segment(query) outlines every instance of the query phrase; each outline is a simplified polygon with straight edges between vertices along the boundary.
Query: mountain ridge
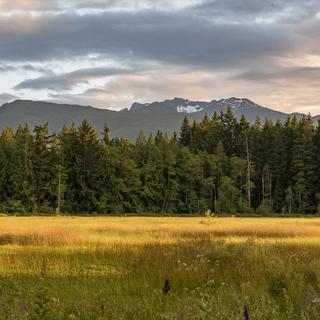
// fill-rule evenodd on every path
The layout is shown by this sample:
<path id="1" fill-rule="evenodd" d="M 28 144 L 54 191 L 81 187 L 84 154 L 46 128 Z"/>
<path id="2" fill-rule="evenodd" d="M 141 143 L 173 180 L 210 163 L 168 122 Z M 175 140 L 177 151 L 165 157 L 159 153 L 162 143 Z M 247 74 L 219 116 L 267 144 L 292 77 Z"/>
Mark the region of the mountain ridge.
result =
<path id="1" fill-rule="evenodd" d="M 25 100 L 16 100 L 10 103 L 6 103 L 0 107 L 0 129 L 7 127 L 17 128 L 20 123 L 28 123 L 31 127 L 48 122 L 50 131 L 59 131 L 65 125 L 69 125 L 74 122 L 78 125 L 83 119 L 87 119 L 96 127 L 98 132 L 101 133 L 106 122 L 110 128 L 111 136 L 125 137 L 132 140 L 136 138 L 140 130 L 144 130 L 147 134 L 156 132 L 158 129 L 170 133 L 174 131 L 178 131 L 185 116 L 191 121 L 199 121 L 206 115 L 211 116 L 216 112 L 225 112 L 230 108 L 233 112 L 236 118 L 240 118 L 243 113 L 250 122 L 256 121 L 257 116 L 263 119 L 267 118 L 273 121 L 279 120 L 284 122 L 288 116 L 295 116 L 298 118 L 302 118 L 304 114 L 300 113 L 295 113 L 289 114 L 261 106 L 246 98 L 238 98 L 232 97 L 227 99 L 213 100 L 209 102 L 201 101 L 194 101 L 176 97 L 176 98 L 148 103 L 140 103 L 136 102 L 129 108 L 125 108 L 118 111 L 97 108 L 92 106 L 84 106 L 73 104 L 60 104 L 52 102 Z M 320 116 L 313 116 L 315 121 L 320 119 Z"/>

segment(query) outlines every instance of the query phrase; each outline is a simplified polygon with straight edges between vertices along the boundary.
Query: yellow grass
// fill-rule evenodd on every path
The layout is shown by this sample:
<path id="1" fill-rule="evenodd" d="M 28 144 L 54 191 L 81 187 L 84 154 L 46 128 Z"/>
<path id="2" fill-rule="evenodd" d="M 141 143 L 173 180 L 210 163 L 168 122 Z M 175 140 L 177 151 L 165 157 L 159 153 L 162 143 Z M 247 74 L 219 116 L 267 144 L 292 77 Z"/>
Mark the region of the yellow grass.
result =
<path id="1" fill-rule="evenodd" d="M 115 243 L 143 243 L 147 241 L 154 242 L 171 242 L 200 237 L 229 240 L 254 238 L 259 241 L 266 240 L 300 241 L 317 243 L 320 238 L 320 218 L 218 218 L 214 218 L 158 217 L 104 217 L 100 218 L 82 217 L 0 217 L 0 245 L 11 244 L 31 245 L 86 244 L 98 243 L 108 245 Z"/>
<path id="2" fill-rule="evenodd" d="M 134 217 L 0 217 L 0 300 L 5 299 L 1 290 L 1 281 L 10 281 L 10 288 L 17 287 L 21 295 L 15 307 L 17 314 L 22 313 L 18 304 L 26 299 L 31 311 L 39 281 L 43 276 L 52 296 L 60 301 L 59 309 L 64 311 L 62 320 L 73 306 L 87 316 L 78 319 L 91 319 L 90 312 L 96 313 L 92 308 L 100 308 L 95 299 L 107 296 L 110 304 L 110 312 L 100 319 L 160 319 L 166 312 L 172 315 L 163 319 L 198 319 L 196 315 L 206 296 L 211 307 L 204 314 L 203 319 L 209 319 L 221 312 L 215 319 L 242 319 L 239 310 L 242 304 L 247 303 L 257 319 L 301 319 L 291 317 L 288 310 L 305 313 L 308 319 L 319 319 L 320 313 L 320 284 L 317 279 L 320 274 L 320 218 L 240 218 Z M 167 278 L 171 280 L 172 287 L 170 298 L 161 297 L 163 281 Z M 136 308 L 146 313 L 138 317 Z M 281 300 L 282 293 L 287 295 L 288 301 Z M 5 286 L 5 296 L 11 290 Z M 301 302 L 301 295 L 306 295 L 305 301 Z M 319 298 L 319 306 L 312 303 Z M 14 297 L 17 290 L 11 289 Z M 164 304 L 159 308 L 159 301 Z M 269 316 L 272 311 L 275 317 Z M 177 309 L 178 304 L 183 310 Z"/>

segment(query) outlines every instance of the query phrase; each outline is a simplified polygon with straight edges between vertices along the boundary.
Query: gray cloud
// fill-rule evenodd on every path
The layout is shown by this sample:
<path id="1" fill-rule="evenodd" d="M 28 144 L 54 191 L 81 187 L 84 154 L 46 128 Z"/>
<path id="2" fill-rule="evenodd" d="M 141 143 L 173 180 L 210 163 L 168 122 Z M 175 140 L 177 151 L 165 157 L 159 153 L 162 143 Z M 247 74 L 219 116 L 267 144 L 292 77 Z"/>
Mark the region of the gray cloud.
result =
<path id="1" fill-rule="evenodd" d="M 1 12 L 8 13 L 13 12 L 11 11 L 23 10 L 42 11 L 54 10 L 59 8 L 59 0 L 1 0 L 0 4 L 0 8 Z"/>
<path id="2" fill-rule="evenodd" d="M 5 103 L 7 103 L 18 99 L 18 97 L 14 95 L 7 93 L 1 93 L 0 96 L 0 106 L 1 106 Z"/>
<path id="3" fill-rule="evenodd" d="M 263 67 L 259 70 L 251 70 L 243 72 L 231 77 L 231 79 L 240 80 L 245 80 L 255 82 L 259 81 L 259 82 L 282 81 L 289 79 L 293 82 L 297 82 L 306 84 L 310 87 L 311 85 L 318 86 L 320 82 L 320 67 L 287 67 L 275 66 L 271 69 L 267 70 L 263 70 Z"/>
<path id="4" fill-rule="evenodd" d="M 278 20 L 293 21 L 306 16 L 310 17 L 316 14 L 320 9 L 320 4 L 318 0 L 304 0 L 303 2 L 300 0 L 236 0 L 238 1 L 230 0 L 207 0 L 196 6 L 193 9 L 209 11 L 212 13 L 218 14 L 224 17 L 228 17 L 232 16 L 237 21 L 244 21 L 249 18 L 270 18 L 274 20 Z"/>
<path id="5" fill-rule="evenodd" d="M 13 66 L 4 65 L 0 65 L 0 72 L 11 72 L 19 70 L 15 67 Z"/>
<path id="6" fill-rule="evenodd" d="M 144 11 L 136 13 L 120 12 L 111 12 L 94 15 L 50 15 L 35 21 L 31 18 L 25 22 L 32 30 L 26 33 L 21 33 L 21 30 L 6 30 L 5 25 L 14 23 L 14 17 L 0 19 L 0 35 L 2 44 L 0 48 L 0 60 L 22 61 L 34 61 L 56 59 L 65 59 L 75 56 L 82 56 L 92 53 L 96 53 L 127 60 L 154 60 L 162 63 L 186 65 L 192 67 L 223 67 L 228 66 L 233 67 L 245 64 L 254 60 L 267 59 L 271 56 L 280 55 L 290 50 L 297 40 L 294 34 L 290 34 L 286 26 L 274 25 L 265 26 L 261 25 L 247 25 L 219 24 L 208 20 L 206 16 L 192 13 L 192 9 L 172 13 L 153 11 Z"/>
<path id="7" fill-rule="evenodd" d="M 172 7 L 173 1 L 167 0 L 89 0 L 70 0 L 66 1 L 60 0 L 1 0 L 0 5 L 0 9 L 2 12 L 9 13 L 20 11 L 31 12 L 56 13 L 80 9 L 86 9 L 90 10 L 95 9 L 106 10 L 125 9 L 138 10 L 141 8 L 155 8 L 153 7 L 164 8 Z M 181 4 L 179 5 L 183 7 L 189 2 L 185 0 L 181 1 L 179 0 L 174 2 Z M 192 4 L 192 0 L 190 0 Z"/>
<path id="8" fill-rule="evenodd" d="M 25 89 L 32 89 L 36 90 L 47 89 L 56 91 L 63 90 L 69 90 L 78 84 L 83 83 L 88 83 L 88 80 L 95 78 L 106 77 L 129 73 L 133 71 L 127 69 L 111 68 L 96 67 L 98 68 L 92 68 L 80 69 L 70 73 L 58 74 L 44 76 L 34 79 L 28 79 L 23 81 L 14 88 L 18 90 Z"/>
<path id="9" fill-rule="evenodd" d="M 38 66 L 34 66 L 30 64 L 28 64 L 17 66 L 4 64 L 0 64 L 0 72 L 14 72 L 25 71 L 29 71 L 43 73 L 50 73 L 51 71 L 46 68 Z"/>
<path id="10" fill-rule="evenodd" d="M 174 0 L 67 0 L 0 0 L 0 73 L 20 73 L 21 77 L 16 82 L 16 90 L 27 89 L 37 93 L 41 89 L 55 92 L 53 99 L 75 100 L 79 103 L 119 106 L 132 100 L 151 99 L 177 95 L 207 99 L 221 97 L 222 94 L 247 96 L 252 99 L 259 98 L 258 102 L 272 105 L 260 97 L 264 95 L 283 101 L 287 112 L 293 100 L 301 104 L 306 101 L 315 108 L 316 100 L 312 98 L 315 94 L 320 65 L 320 4 L 319 0 Z M 100 58 L 116 61 L 118 65 L 127 66 L 133 69 L 103 68 L 89 68 L 63 74 L 59 73 L 65 62 L 73 68 L 95 65 Z M 93 87 L 76 97 L 69 91 L 78 84 L 88 84 L 90 79 L 109 77 L 108 86 Z M 39 72 L 42 76 L 35 79 L 26 79 L 25 73 L 30 71 Z M 303 59 L 308 56 L 314 56 L 312 63 L 304 63 Z M 299 82 L 299 86 L 305 89 L 300 92 L 292 82 Z M 45 67 L 50 66 L 55 74 Z M 294 61 L 301 56 L 300 62 Z M 10 90 L 4 87 L 3 91 Z"/>
<path id="11" fill-rule="evenodd" d="M 172 97 L 179 96 L 199 100 L 203 99 L 208 100 L 212 100 L 212 94 L 218 87 L 218 81 L 209 77 L 208 74 L 201 74 L 197 71 L 188 72 L 179 70 L 176 67 L 173 71 L 170 67 L 168 69 L 158 70 L 146 70 L 145 72 L 122 75 L 112 79 L 103 85 L 86 90 L 80 94 L 74 94 L 65 92 L 61 93 L 51 94 L 51 98 L 57 102 L 63 102 L 70 103 L 74 101 L 79 104 L 92 105 L 100 107 L 107 107 L 117 109 L 131 106 L 132 102 L 136 101 L 147 102 L 157 100 L 161 100 Z"/>

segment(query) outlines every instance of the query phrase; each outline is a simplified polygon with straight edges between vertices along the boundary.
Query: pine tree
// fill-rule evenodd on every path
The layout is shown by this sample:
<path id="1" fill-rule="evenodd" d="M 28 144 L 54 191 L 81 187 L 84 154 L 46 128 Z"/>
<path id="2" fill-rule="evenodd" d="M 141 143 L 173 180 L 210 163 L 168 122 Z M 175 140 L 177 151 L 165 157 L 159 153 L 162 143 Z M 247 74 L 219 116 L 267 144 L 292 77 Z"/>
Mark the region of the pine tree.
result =
<path id="1" fill-rule="evenodd" d="M 75 197 L 77 204 L 77 210 L 81 212 L 95 212 L 98 206 L 98 192 L 101 185 L 100 169 L 101 161 L 100 163 L 101 148 L 96 130 L 91 126 L 87 120 L 84 120 L 78 129 L 77 142 L 75 145 L 75 151 L 76 171 L 77 175 L 74 187 L 75 193 L 76 191 Z"/>
<path id="2" fill-rule="evenodd" d="M 35 173 L 33 169 L 33 146 L 34 140 L 30 129 L 28 125 L 24 124 L 19 126 L 15 134 L 16 154 L 17 166 L 16 170 L 17 178 L 17 184 L 15 188 L 16 198 L 19 199 L 28 212 L 34 212 L 36 203 L 35 186 Z"/>
<path id="3" fill-rule="evenodd" d="M 225 153 L 225 151 L 223 143 L 220 141 L 219 141 L 215 152 L 217 165 L 217 179 L 218 183 L 220 183 L 220 179 L 228 172 L 226 172 L 228 161 L 228 159 Z"/>
<path id="4" fill-rule="evenodd" d="M 312 182 L 312 186 L 313 194 L 316 198 L 314 202 L 317 206 L 317 212 L 318 210 L 319 200 L 317 196 L 320 192 L 320 170 L 315 169 L 319 167 L 320 167 L 320 121 L 319 119 L 313 136 L 312 162 L 314 170 Z"/>
<path id="5" fill-rule="evenodd" d="M 110 137 L 109 139 L 110 130 L 107 124 L 108 123 L 105 123 L 103 133 L 103 141 L 105 144 L 106 145 L 110 145 Z"/>
<path id="6" fill-rule="evenodd" d="M 147 142 L 146 138 L 145 133 L 142 129 L 139 133 L 138 138 L 136 140 L 136 146 L 144 146 Z"/>
<path id="7" fill-rule="evenodd" d="M 180 131 L 180 138 L 179 140 L 182 145 L 190 147 L 191 145 L 191 138 L 192 140 L 191 131 L 191 126 L 190 126 L 188 118 L 185 115 Z"/>
<path id="8" fill-rule="evenodd" d="M 50 162 L 50 149 L 51 137 L 48 132 L 48 123 L 35 127 L 34 131 L 35 137 L 34 136 L 33 153 L 33 169 L 35 173 L 35 188 L 37 203 L 37 210 L 42 212 L 50 211 L 53 207 L 51 202 L 50 204 L 50 192 L 51 174 L 51 170 L 52 165 Z"/>
<path id="9" fill-rule="evenodd" d="M 225 148 L 226 155 L 229 157 L 235 155 L 237 155 L 238 148 L 237 139 L 237 132 L 238 126 L 237 121 L 233 114 L 231 110 L 231 108 L 228 108 L 226 113 L 222 113 L 221 116 L 221 120 L 223 131 L 222 142 Z"/>
<path id="10" fill-rule="evenodd" d="M 15 207 L 20 206 L 19 198 L 17 200 L 17 192 L 16 192 L 19 187 L 19 182 L 17 172 L 17 167 L 16 148 L 14 136 L 12 129 L 6 128 L 2 130 L 0 138 L 0 191 L 1 189 L 0 198 L 4 206 L 4 212 L 11 212 Z"/>
<path id="11" fill-rule="evenodd" d="M 225 113 L 215 114 L 191 125 L 185 117 L 179 137 L 158 131 L 155 136 L 151 133 L 147 140 L 142 131 L 134 144 L 125 138 L 109 139 L 109 130 L 107 126 L 100 137 L 96 131 L 86 120 L 78 127 L 74 124 L 69 127 L 64 126 L 60 134 L 49 134 L 48 125 L 35 126 L 33 135 L 27 125 L 20 125 L 15 133 L 9 128 L 4 129 L 0 136 L 0 204 L 2 211 L 10 213 L 43 212 L 57 214 L 66 212 L 107 213 L 143 212 L 172 213 L 200 213 L 209 208 L 215 212 L 231 213 L 255 211 L 262 214 L 268 213 L 272 210 L 305 213 L 320 212 L 320 174 L 318 169 L 320 164 L 320 121 L 315 128 L 310 115 L 306 116 L 299 120 L 295 117 L 288 118 L 283 125 L 279 120 L 274 124 L 267 119 L 262 126 L 260 118 L 252 125 L 242 116 L 238 122 L 229 110 Z"/>

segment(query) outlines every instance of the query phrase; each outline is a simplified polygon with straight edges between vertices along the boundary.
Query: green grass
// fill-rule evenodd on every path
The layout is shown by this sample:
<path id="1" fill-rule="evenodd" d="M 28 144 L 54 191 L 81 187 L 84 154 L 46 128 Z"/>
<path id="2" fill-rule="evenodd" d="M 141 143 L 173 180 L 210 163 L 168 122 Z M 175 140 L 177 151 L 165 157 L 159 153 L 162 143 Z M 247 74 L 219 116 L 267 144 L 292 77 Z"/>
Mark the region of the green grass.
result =
<path id="1" fill-rule="evenodd" d="M 32 217 L 28 218 L 0 217 L 0 319 L 203 319 L 245 319 L 244 308 L 248 310 L 250 319 L 320 319 L 320 219 L 248 218 L 140 218 L 136 217 L 110 218 L 46 218 Z M 170 289 L 166 295 L 163 289 L 166 279 L 169 283 Z"/>

